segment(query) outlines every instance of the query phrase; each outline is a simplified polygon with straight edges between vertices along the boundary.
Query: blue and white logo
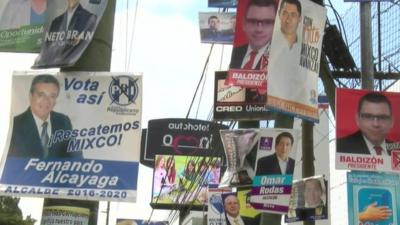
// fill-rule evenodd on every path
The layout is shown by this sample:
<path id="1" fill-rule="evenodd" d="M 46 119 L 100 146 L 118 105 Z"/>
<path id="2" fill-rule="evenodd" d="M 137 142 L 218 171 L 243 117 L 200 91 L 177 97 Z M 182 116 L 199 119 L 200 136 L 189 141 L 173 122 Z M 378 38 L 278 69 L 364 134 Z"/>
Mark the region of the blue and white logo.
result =
<path id="1" fill-rule="evenodd" d="M 133 79 L 132 77 L 126 76 L 119 76 L 117 77 L 112 77 L 112 82 L 110 83 L 109 90 L 109 95 L 112 101 L 112 103 L 116 103 L 118 105 L 122 106 L 126 106 L 131 104 L 134 103 L 139 94 L 139 88 L 137 84 L 137 79 Z"/>

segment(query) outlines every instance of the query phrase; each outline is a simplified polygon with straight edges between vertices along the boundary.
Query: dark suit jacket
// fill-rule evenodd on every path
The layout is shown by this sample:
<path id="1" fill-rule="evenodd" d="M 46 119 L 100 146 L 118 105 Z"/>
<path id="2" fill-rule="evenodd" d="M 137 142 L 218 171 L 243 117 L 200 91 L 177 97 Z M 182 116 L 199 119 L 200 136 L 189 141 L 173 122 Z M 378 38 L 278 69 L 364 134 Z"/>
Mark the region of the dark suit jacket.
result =
<path id="1" fill-rule="evenodd" d="M 43 158 L 43 149 L 41 144 L 40 135 L 37 128 L 30 107 L 24 112 L 14 118 L 14 122 L 11 141 L 8 156 L 21 157 L 39 158 Z M 81 152 L 67 152 L 68 140 L 64 140 L 56 143 L 52 143 L 49 148 L 49 153 L 48 157 L 81 157 Z M 55 112 L 51 112 L 50 116 L 51 118 L 51 122 L 52 134 L 54 134 L 56 130 L 72 130 L 72 126 L 70 120 L 66 115 L 59 113 Z"/>
<path id="2" fill-rule="evenodd" d="M 57 32 L 66 34 L 62 40 L 54 41 L 45 39 L 45 42 L 39 57 L 39 61 L 36 62 L 38 67 L 49 65 L 60 66 L 75 63 L 91 41 L 91 38 L 77 41 L 77 37 L 82 33 L 84 37 L 88 37 L 88 33 L 93 34 L 96 24 L 97 16 L 91 13 L 85 9 L 79 4 L 69 23 L 68 27 L 66 27 L 67 23 L 67 11 L 53 20 L 48 31 L 48 35 L 54 34 Z"/>
<path id="3" fill-rule="evenodd" d="M 247 51 L 248 45 L 248 44 L 233 48 L 231 57 L 230 68 L 235 69 L 241 69 L 241 67 L 242 63 Z M 260 69 L 261 65 L 261 60 L 259 60 L 257 64 L 256 69 Z"/>
<path id="4" fill-rule="evenodd" d="M 281 174 L 281 171 L 279 166 L 279 162 L 277 157 L 276 154 L 273 154 L 259 159 L 257 165 L 256 175 L 264 175 Z M 289 157 L 288 160 L 288 164 L 286 170 L 286 174 L 293 174 L 295 162 L 295 160 Z"/>
<path id="5" fill-rule="evenodd" d="M 230 68 L 235 69 L 241 69 L 241 66 L 246 54 L 248 46 L 248 44 L 233 48 L 231 57 Z M 261 103 L 265 104 L 266 102 L 266 95 L 259 95 L 256 89 L 250 89 L 246 88 L 246 94 L 245 98 L 247 103 Z M 260 69 L 261 65 L 261 58 L 256 65 L 256 69 Z"/>
<path id="6" fill-rule="evenodd" d="M 254 218 L 241 216 L 242 219 L 245 225 L 259 225 L 259 216 L 257 216 Z M 231 224 L 226 216 L 226 225 L 233 225 L 235 224 Z"/>
<path id="7" fill-rule="evenodd" d="M 364 154 L 370 154 L 370 153 L 362 135 L 361 130 L 357 131 L 357 132 L 345 137 L 341 138 L 338 139 L 336 144 L 337 146 L 337 152 L 342 153 Z M 392 142 L 390 140 L 386 140 L 387 144 Z M 388 151 L 389 156 L 390 155 L 390 151 Z"/>

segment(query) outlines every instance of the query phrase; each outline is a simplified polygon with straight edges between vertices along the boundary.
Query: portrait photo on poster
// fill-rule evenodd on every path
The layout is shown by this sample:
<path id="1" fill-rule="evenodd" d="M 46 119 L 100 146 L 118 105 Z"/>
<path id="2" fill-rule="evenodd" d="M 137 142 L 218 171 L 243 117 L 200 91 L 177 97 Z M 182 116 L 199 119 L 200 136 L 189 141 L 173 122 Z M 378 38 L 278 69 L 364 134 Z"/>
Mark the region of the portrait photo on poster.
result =
<path id="1" fill-rule="evenodd" d="M 223 12 L 219 13 L 215 12 L 199 12 L 199 23 L 200 31 L 201 43 L 229 44 L 232 44 L 234 37 L 235 30 L 236 24 L 236 14 L 233 12 Z"/>
<path id="2" fill-rule="evenodd" d="M 259 223 L 260 218 L 258 215 L 253 217 L 248 216 L 243 214 L 243 209 L 241 208 L 246 208 L 246 205 L 241 204 L 238 193 L 233 192 L 231 193 L 225 193 L 221 194 L 222 199 L 224 207 L 225 214 L 226 220 L 226 225 L 235 225 L 239 224 L 246 225 L 258 225 Z"/>
<path id="3" fill-rule="evenodd" d="M 281 130 L 278 129 L 270 131 L 269 135 L 262 134 L 259 140 L 259 148 L 257 153 L 256 176 L 271 175 L 277 174 L 280 175 L 286 175 L 284 174 L 292 175 L 294 171 L 295 165 L 295 155 L 297 150 L 297 146 L 299 146 L 297 132 L 293 130 Z"/>
<path id="4" fill-rule="evenodd" d="M 46 68 L 68 66 L 72 66 L 78 60 L 93 38 L 97 26 L 102 17 L 104 11 L 107 5 L 107 1 L 101 1 L 99 4 L 97 1 L 83 0 L 65 0 L 61 1 L 48 1 L 49 14 L 47 18 L 44 35 L 43 36 L 42 45 L 40 53 L 36 59 L 32 68 Z"/>
<path id="5" fill-rule="evenodd" d="M 266 71 L 268 63 L 269 52 L 272 36 L 273 27 L 276 13 L 276 8 L 274 0 L 252 0 L 248 1 L 240 1 L 237 10 L 237 19 L 234 42 L 234 46 L 232 52 L 229 70 L 242 70 L 243 76 L 248 77 L 252 72 L 252 70 L 257 70 Z M 267 91 L 265 86 L 253 88 L 246 88 L 246 102 L 256 104 L 266 104 L 267 99 L 266 97 Z M 231 74 L 228 74 L 230 80 L 234 80 Z M 265 83 L 266 79 L 261 80 Z"/>
<path id="6" fill-rule="evenodd" d="M 400 111 L 399 107 L 400 97 L 400 93 L 382 92 L 363 90 L 337 89 L 337 106 L 336 111 L 337 125 L 336 138 L 337 136 L 336 145 L 337 155 L 375 157 L 382 160 L 383 167 L 374 169 L 393 170 L 399 170 L 397 163 L 397 155 L 400 148 L 400 133 L 396 131 L 400 130 Z"/>
<path id="7" fill-rule="evenodd" d="M 293 181 L 292 192 L 289 202 L 289 209 L 287 215 L 285 215 L 285 222 L 306 221 L 310 221 L 324 219 L 328 219 L 328 203 L 327 180 L 325 180 L 323 176 L 317 175 L 318 176 L 309 177 L 299 180 Z"/>

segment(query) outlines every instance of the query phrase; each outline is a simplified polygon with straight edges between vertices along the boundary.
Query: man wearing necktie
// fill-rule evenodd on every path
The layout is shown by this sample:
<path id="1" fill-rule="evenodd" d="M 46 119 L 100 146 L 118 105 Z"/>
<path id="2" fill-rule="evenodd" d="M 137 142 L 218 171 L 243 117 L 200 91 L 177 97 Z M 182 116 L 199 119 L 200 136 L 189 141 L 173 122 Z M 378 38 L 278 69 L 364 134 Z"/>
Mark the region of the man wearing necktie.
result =
<path id="1" fill-rule="evenodd" d="M 355 117 L 356 125 L 360 129 L 351 135 L 337 139 L 337 152 L 342 153 L 367 154 L 376 155 L 390 155 L 391 151 L 387 148 L 387 144 L 393 142 L 386 138 L 394 124 L 394 121 L 392 113 L 392 107 L 388 98 L 384 95 L 378 92 L 369 92 L 362 97 L 359 101 L 357 113 Z"/>
<path id="2" fill-rule="evenodd" d="M 240 203 L 236 194 L 237 193 L 225 193 L 227 194 L 222 194 L 223 201 L 226 218 L 226 225 L 258 225 L 258 222 L 256 218 L 254 218 L 244 217 L 240 216 Z"/>
<path id="3" fill-rule="evenodd" d="M 247 44 L 233 48 L 230 65 L 230 69 L 262 70 L 266 70 L 266 66 L 268 63 L 268 56 L 276 12 L 276 7 L 273 0 L 250 0 L 247 6 L 245 15 L 242 21 L 242 27 L 248 42 Z M 246 102 L 266 103 L 266 96 L 265 89 L 264 91 L 253 89 L 246 89 Z"/>
<path id="4" fill-rule="evenodd" d="M 8 156 L 19 157 L 42 158 L 42 159 L 60 157 L 81 157 L 82 153 L 80 152 L 69 152 L 67 151 L 69 139 L 65 138 L 58 138 L 56 141 L 51 138 L 57 130 L 71 131 L 72 127 L 70 119 L 66 115 L 53 111 L 59 93 L 60 87 L 58 80 L 53 75 L 44 74 L 42 75 L 35 76 L 31 84 L 29 97 L 30 107 L 24 112 L 14 117 L 12 134 Z"/>
<path id="5" fill-rule="evenodd" d="M 45 35 L 43 45 L 40 54 L 36 60 L 34 66 L 35 68 L 58 67 L 72 65 L 77 61 L 90 42 L 93 37 L 97 19 L 96 15 L 83 8 L 79 0 L 67 0 L 67 8 L 65 12 L 53 20 Z"/>

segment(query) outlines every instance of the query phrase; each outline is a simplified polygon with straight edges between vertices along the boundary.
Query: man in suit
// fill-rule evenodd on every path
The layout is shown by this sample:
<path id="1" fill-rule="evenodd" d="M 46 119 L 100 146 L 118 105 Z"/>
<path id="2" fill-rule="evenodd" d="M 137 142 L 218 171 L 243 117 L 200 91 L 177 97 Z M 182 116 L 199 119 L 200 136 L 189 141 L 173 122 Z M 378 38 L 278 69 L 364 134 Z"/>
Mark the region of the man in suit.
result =
<path id="1" fill-rule="evenodd" d="M 253 218 L 240 216 L 240 203 L 236 194 L 237 193 L 229 193 L 227 194 L 223 194 L 223 202 L 226 218 L 226 225 L 258 225 L 258 223 L 257 219 Z"/>
<path id="2" fill-rule="evenodd" d="M 392 113 L 392 107 L 390 102 L 386 96 L 377 92 L 369 92 L 359 100 L 358 109 L 355 118 L 356 125 L 360 129 L 351 135 L 337 139 L 337 152 L 342 153 L 367 154 L 376 155 L 390 155 L 390 149 L 387 149 L 386 144 L 392 142 L 385 137 L 388 135 L 394 124 Z"/>
<path id="3" fill-rule="evenodd" d="M 72 65 L 76 62 L 89 44 L 93 37 L 97 19 L 97 16 L 88 11 L 82 7 L 79 0 L 68 0 L 68 5 L 67 10 L 62 14 L 54 19 L 44 37 L 44 43 L 40 54 L 36 60 L 34 67 L 38 68 L 43 67 L 50 67 Z"/>
<path id="4" fill-rule="evenodd" d="M 276 137 L 275 146 L 275 153 L 271 155 L 263 157 L 258 160 L 257 165 L 256 175 L 263 175 L 284 174 L 293 174 L 295 162 L 295 160 L 289 157 L 289 155 L 293 146 L 294 140 L 293 136 L 288 132 L 282 132 Z"/>
<path id="5" fill-rule="evenodd" d="M 208 24 L 209 28 L 201 29 L 201 40 L 203 41 L 210 42 L 214 42 L 219 40 L 223 35 L 221 31 L 220 30 L 220 21 L 218 17 L 214 15 L 208 18 Z"/>
<path id="6" fill-rule="evenodd" d="M 259 70 L 264 69 L 268 63 L 268 57 L 270 44 L 272 37 L 273 26 L 274 24 L 276 12 L 276 7 L 273 0 L 250 0 L 247 6 L 245 15 L 242 23 L 242 27 L 248 42 L 247 44 L 233 48 L 230 65 L 230 68 L 235 69 Z M 266 90 L 248 89 L 246 91 L 246 102 L 266 103 Z"/>
<path id="7" fill-rule="evenodd" d="M 30 102 L 30 107 L 23 113 L 14 117 L 12 134 L 8 156 L 19 157 L 44 158 L 63 157 L 81 157 L 81 152 L 69 152 L 67 151 L 69 139 L 62 138 L 54 139 L 53 138 L 56 131 L 63 131 L 72 130 L 71 120 L 66 115 L 59 113 L 53 111 L 59 92 L 60 86 L 58 81 L 54 76 L 46 74 L 35 76 L 32 82 L 30 89 L 30 94 L 29 98 Z"/>

